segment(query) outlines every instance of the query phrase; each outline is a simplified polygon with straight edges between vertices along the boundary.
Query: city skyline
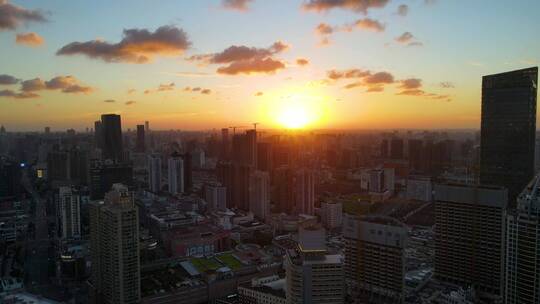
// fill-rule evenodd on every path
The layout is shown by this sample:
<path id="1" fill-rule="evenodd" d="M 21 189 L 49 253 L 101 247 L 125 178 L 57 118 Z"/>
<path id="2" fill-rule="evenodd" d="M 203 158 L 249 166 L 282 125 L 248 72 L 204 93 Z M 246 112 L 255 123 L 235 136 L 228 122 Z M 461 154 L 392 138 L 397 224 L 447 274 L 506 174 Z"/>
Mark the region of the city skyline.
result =
<path id="1" fill-rule="evenodd" d="M 0 1 L 3 20 L 0 24 L 0 40 L 7 56 L 1 56 L 0 123 L 10 131 L 36 131 L 48 126 L 54 130 L 93 128 L 94 121 L 103 113 L 121 114 L 125 130 L 150 119 L 153 129 L 209 129 L 260 122 L 260 128 L 363 129 L 478 129 L 480 125 L 481 76 L 536 66 L 540 59 L 540 42 L 531 38 L 540 24 L 534 13 L 540 6 L 536 1 L 521 1 L 508 10 L 505 1 L 480 1 L 473 3 L 437 1 L 284 1 L 279 4 L 260 1 L 214 1 L 189 2 L 159 1 L 159 3 L 122 1 L 109 5 L 52 1 Z"/>

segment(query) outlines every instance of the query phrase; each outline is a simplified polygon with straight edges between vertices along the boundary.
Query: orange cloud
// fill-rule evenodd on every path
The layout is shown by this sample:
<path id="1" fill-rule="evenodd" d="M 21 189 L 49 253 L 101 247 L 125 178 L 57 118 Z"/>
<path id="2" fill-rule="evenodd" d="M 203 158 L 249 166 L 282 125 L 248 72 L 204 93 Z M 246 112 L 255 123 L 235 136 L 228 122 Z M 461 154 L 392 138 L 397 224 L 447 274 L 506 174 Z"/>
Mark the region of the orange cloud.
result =
<path id="1" fill-rule="evenodd" d="M 299 58 L 296 60 L 296 64 L 300 66 L 304 66 L 309 64 L 309 60 L 304 58 Z"/>
<path id="2" fill-rule="evenodd" d="M 16 43 L 33 47 L 37 47 L 43 45 L 44 41 L 44 39 L 36 33 L 32 32 L 28 32 L 30 33 L 25 33 L 17 34 L 16 37 Z"/>
<path id="3" fill-rule="evenodd" d="M 128 100 L 130 101 L 126 101 L 125 104 L 126 105 L 128 106 L 133 105 L 137 102 L 133 100 Z"/>
<path id="4" fill-rule="evenodd" d="M 413 34 L 409 32 L 405 32 L 399 36 L 395 38 L 395 41 L 401 44 L 409 46 L 421 46 L 423 45 L 421 42 L 417 41 Z"/>
<path id="5" fill-rule="evenodd" d="M 155 56 L 171 56 L 183 54 L 191 45 L 186 33 L 181 29 L 171 26 L 163 26 L 152 32 L 145 29 L 128 29 L 123 32 L 124 38 L 118 43 L 110 43 L 99 40 L 95 40 L 84 42 L 73 42 L 66 45 L 57 51 L 56 55 L 72 55 L 81 54 L 94 59 L 100 59 L 106 62 L 121 62 L 142 64 L 150 62 Z"/>
<path id="6" fill-rule="evenodd" d="M 310 11 L 322 12 L 337 8 L 349 10 L 356 12 L 360 12 L 366 14 L 369 9 L 374 8 L 382 8 L 386 6 L 389 2 L 389 0 L 310 0 L 306 3 L 302 5 L 304 9 Z"/>
<path id="7" fill-rule="evenodd" d="M 44 81 L 40 78 L 36 78 L 24 81 L 21 84 L 21 91 L 26 92 L 33 92 L 43 90 L 59 90 L 64 93 L 81 93 L 86 94 L 90 93 L 94 90 L 92 87 L 81 85 L 75 77 L 69 75 L 67 76 L 59 76 L 55 77 L 48 81 Z"/>
<path id="8" fill-rule="evenodd" d="M 248 4 L 253 1 L 251 0 L 222 0 L 222 7 L 229 9 L 241 11 L 247 11 L 248 9 Z"/>
<path id="9" fill-rule="evenodd" d="M 264 93 L 260 91 L 258 92 L 257 92 L 253 95 L 258 97 L 263 96 Z"/>

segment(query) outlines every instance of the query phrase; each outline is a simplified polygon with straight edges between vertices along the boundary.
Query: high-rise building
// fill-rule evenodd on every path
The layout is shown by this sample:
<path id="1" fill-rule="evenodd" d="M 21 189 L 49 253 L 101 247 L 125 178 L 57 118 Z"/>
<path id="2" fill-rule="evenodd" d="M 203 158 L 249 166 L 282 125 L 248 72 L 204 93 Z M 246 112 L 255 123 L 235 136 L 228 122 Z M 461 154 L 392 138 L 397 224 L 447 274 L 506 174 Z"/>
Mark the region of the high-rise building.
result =
<path id="1" fill-rule="evenodd" d="M 509 200 L 510 204 L 514 205 L 516 197 L 533 177 L 534 169 L 537 95 L 538 68 L 534 67 L 498 74 L 484 76 L 482 80 L 482 108 L 481 131 L 480 180 L 481 184 L 503 186 L 508 189 Z"/>
<path id="2" fill-rule="evenodd" d="M 44 132 L 46 135 L 50 134 L 50 126 L 49 128 L 48 126 L 44 128 Z"/>
<path id="3" fill-rule="evenodd" d="M 258 219 L 265 220 L 269 217 L 270 213 L 270 180 L 268 172 L 256 171 L 251 174 L 249 184 L 249 209 Z"/>
<path id="4" fill-rule="evenodd" d="M 261 171 L 271 172 L 272 168 L 272 147 L 271 143 L 267 142 L 258 142 L 257 145 L 257 169 Z"/>
<path id="5" fill-rule="evenodd" d="M 506 242 L 505 251 L 506 255 L 505 272 L 505 290 L 504 294 L 505 298 L 504 303 L 511 304 L 535 304 L 540 302 L 540 264 L 540 176 L 537 175 L 528 185 L 517 198 L 517 209 L 509 211 L 506 223 Z"/>
<path id="6" fill-rule="evenodd" d="M 399 138 L 393 138 L 390 142 L 390 158 L 395 159 L 403 159 L 404 155 L 404 144 L 403 139 Z"/>
<path id="7" fill-rule="evenodd" d="M 222 160 L 228 160 L 229 158 L 230 145 L 229 138 L 229 132 L 228 128 L 223 128 L 221 131 L 222 138 L 221 143 L 221 149 L 220 156 Z"/>
<path id="8" fill-rule="evenodd" d="M 11 198 L 18 196 L 21 192 L 21 185 L 20 181 L 21 175 L 20 168 L 19 164 L 4 157 L 0 157 L 0 198 Z"/>
<path id="9" fill-rule="evenodd" d="M 136 146 L 136 150 L 139 152 L 145 152 L 146 149 L 144 148 L 146 147 L 145 140 L 145 130 L 144 125 L 137 125 L 137 129 Z"/>
<path id="10" fill-rule="evenodd" d="M 478 292 L 497 297 L 502 296 L 504 253 L 504 226 L 506 214 L 508 191 L 502 187 L 452 184 L 436 184 L 434 188 L 435 210 L 435 275 L 439 280 L 468 287 L 473 286 Z"/>
<path id="11" fill-rule="evenodd" d="M 192 154 L 188 152 L 183 155 L 184 175 L 184 191 L 190 193 L 193 189 L 193 163 Z"/>
<path id="12" fill-rule="evenodd" d="M 257 134 L 256 130 L 252 129 L 254 130 L 247 130 L 245 134 L 246 140 L 246 145 L 245 149 L 247 149 L 246 156 L 247 156 L 246 163 L 250 165 L 254 168 L 258 167 L 257 166 Z"/>
<path id="13" fill-rule="evenodd" d="M 360 216 L 345 214 L 343 235 L 345 239 L 345 277 L 351 284 L 353 296 L 359 298 L 361 303 L 403 303 L 404 297 L 405 259 L 405 249 L 408 239 L 408 232 L 404 225 L 392 218 Z"/>
<path id="14" fill-rule="evenodd" d="M 97 148 L 102 149 L 103 149 L 103 137 L 102 122 L 100 121 L 95 121 L 94 124 L 94 143 Z"/>
<path id="15" fill-rule="evenodd" d="M 345 287 L 342 256 L 338 254 L 329 254 L 325 246 L 325 232 L 321 229 L 311 228 L 309 229 L 301 229 L 299 235 L 299 243 L 296 249 L 292 249 L 287 251 L 285 259 L 286 279 L 286 299 L 288 304 L 310 303 L 323 304 L 333 304 L 344 303 L 345 291 Z"/>
<path id="16" fill-rule="evenodd" d="M 60 187 L 58 190 L 58 203 L 57 207 L 58 213 L 58 217 L 60 221 L 62 234 L 62 239 L 76 239 L 80 238 L 81 234 L 81 230 L 80 211 L 81 203 L 79 194 L 75 190 L 70 187 Z"/>
<path id="17" fill-rule="evenodd" d="M 133 195 L 125 185 L 115 184 L 110 192 L 105 195 L 105 201 L 92 202 L 90 206 L 90 236 L 92 267 L 91 284 L 95 303 L 111 303 L 134 304 L 140 302 L 140 271 L 139 248 L 139 229 L 138 210 L 134 203 Z"/>
<path id="18" fill-rule="evenodd" d="M 123 157 L 123 145 L 122 138 L 121 119 L 120 115 L 112 114 L 105 114 L 101 116 L 101 125 L 103 140 L 103 148 L 102 146 L 103 154 L 102 153 L 103 159 L 109 159 L 117 162 L 122 161 Z"/>
<path id="19" fill-rule="evenodd" d="M 342 203 L 338 201 L 326 201 L 321 203 L 321 221 L 325 228 L 331 230 L 342 226 L 342 221 L 343 223 L 342 216 Z"/>
<path id="20" fill-rule="evenodd" d="M 308 169 L 298 169 L 294 175 L 294 204 L 296 208 L 296 212 L 299 214 L 304 214 L 313 215 L 314 213 L 315 196 L 314 187 L 314 175 L 312 170 Z"/>
<path id="21" fill-rule="evenodd" d="M 182 157 L 178 154 L 173 154 L 168 161 L 168 181 L 169 191 L 172 195 L 179 194 L 184 192 L 184 163 Z"/>
<path id="22" fill-rule="evenodd" d="M 129 187 L 133 186 L 133 168 L 131 164 L 127 163 L 115 163 L 94 161 L 90 167 L 90 196 L 92 200 L 103 199 L 106 192 L 116 183 L 120 183 L 128 186 Z"/>
<path id="23" fill-rule="evenodd" d="M 161 180 L 162 176 L 161 159 L 160 155 L 155 154 L 151 155 L 148 155 L 147 160 L 148 183 L 149 190 L 153 192 L 157 192 L 161 191 L 161 185 L 162 187 Z"/>
<path id="24" fill-rule="evenodd" d="M 223 211 L 227 209 L 227 192 L 225 187 L 218 184 L 211 184 L 205 186 L 205 199 L 208 204 L 210 210 L 215 211 L 213 210 L 218 210 Z"/>
<path id="25" fill-rule="evenodd" d="M 423 145 L 423 141 L 419 139 L 409 139 L 408 142 L 408 150 L 409 166 L 412 171 L 417 172 L 421 171 L 422 169 L 422 163 Z"/>

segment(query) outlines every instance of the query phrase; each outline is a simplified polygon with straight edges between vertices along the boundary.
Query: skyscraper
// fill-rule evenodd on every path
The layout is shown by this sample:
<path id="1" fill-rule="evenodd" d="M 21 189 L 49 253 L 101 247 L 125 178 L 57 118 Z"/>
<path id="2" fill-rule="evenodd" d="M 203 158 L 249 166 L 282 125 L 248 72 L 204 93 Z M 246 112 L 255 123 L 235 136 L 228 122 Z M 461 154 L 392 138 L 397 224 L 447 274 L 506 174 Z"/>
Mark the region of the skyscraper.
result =
<path id="1" fill-rule="evenodd" d="M 161 189 L 161 180 L 162 176 L 161 163 L 161 156 L 153 154 L 155 155 L 148 155 L 147 160 L 148 183 L 148 187 L 150 191 L 158 193 Z"/>
<path id="2" fill-rule="evenodd" d="M 68 239 L 79 238 L 81 235 L 80 206 L 80 197 L 76 191 L 70 187 L 60 187 L 58 190 L 58 214 L 62 229 L 62 239 Z"/>
<path id="3" fill-rule="evenodd" d="M 100 121 L 95 121 L 94 124 L 94 143 L 97 148 L 102 149 L 103 149 L 103 139 L 102 122 Z"/>
<path id="4" fill-rule="evenodd" d="M 288 250 L 284 261 L 286 272 L 286 295 L 287 303 L 292 304 L 308 303 L 327 304 L 335 304 L 344 303 L 345 289 L 342 255 L 336 254 L 329 254 L 325 246 L 325 232 L 321 229 L 309 228 L 311 229 L 301 229 L 299 233 L 299 243 L 296 249 Z"/>
<path id="5" fill-rule="evenodd" d="M 222 128 L 221 132 L 222 136 L 221 145 L 221 149 L 220 156 L 222 160 L 228 160 L 229 158 L 230 145 L 229 138 L 229 132 L 228 128 Z"/>
<path id="6" fill-rule="evenodd" d="M 407 230 L 404 225 L 392 218 L 380 217 L 361 217 L 354 215 L 345 214 L 343 235 L 345 239 L 345 276 L 352 284 L 353 296 L 359 298 L 362 303 L 404 303 L 405 250 L 408 239 Z"/>
<path id="7" fill-rule="evenodd" d="M 536 120 L 538 67 L 485 76 L 482 80 L 482 110 L 481 133 L 480 180 L 481 184 L 503 186 L 508 189 L 509 201 L 513 206 L 516 197 L 532 178 L 534 173 L 534 163 Z"/>
<path id="8" fill-rule="evenodd" d="M 204 198 L 208 204 L 210 210 L 214 211 L 215 210 L 219 210 L 224 211 L 227 207 L 227 192 L 225 187 L 218 184 L 211 184 L 205 186 L 205 194 Z"/>
<path id="9" fill-rule="evenodd" d="M 103 140 L 103 159 L 109 159 L 118 162 L 122 161 L 123 157 L 122 128 L 121 130 L 121 119 L 120 115 L 112 114 L 105 114 L 101 116 L 101 124 Z"/>
<path id="10" fill-rule="evenodd" d="M 314 213 L 315 196 L 314 187 L 314 175 L 312 170 L 308 169 L 298 169 L 294 175 L 294 204 L 296 208 L 296 212 L 299 214 L 306 214 L 313 215 Z"/>
<path id="11" fill-rule="evenodd" d="M 119 184 L 115 184 L 110 192 L 105 195 L 105 201 L 92 202 L 90 206 L 90 237 L 92 264 L 92 270 L 91 281 L 95 303 L 113 303 L 132 304 L 139 303 L 140 297 L 140 275 L 138 210 L 134 203 L 133 194 L 129 192 L 126 186 Z"/>
<path id="12" fill-rule="evenodd" d="M 136 146 L 136 150 L 139 152 L 145 152 L 145 130 L 144 125 L 137 125 L 137 131 Z"/>
<path id="13" fill-rule="evenodd" d="M 504 223 L 506 215 L 507 199 L 507 190 L 501 187 L 487 186 L 477 186 L 454 184 L 436 184 L 434 188 L 435 204 L 435 277 L 442 281 L 465 286 L 474 286 L 479 293 L 486 293 L 494 297 L 502 296 L 503 274 Z"/>
<path id="14" fill-rule="evenodd" d="M 169 158 L 168 163 L 168 178 L 169 192 L 174 195 L 179 194 L 184 192 L 184 164 L 183 160 L 179 154 L 175 153 Z"/>
<path id="15" fill-rule="evenodd" d="M 249 184 L 249 211 L 253 212 L 256 217 L 264 221 L 270 214 L 270 180 L 268 172 L 256 171 L 251 174 Z"/>
<path id="16" fill-rule="evenodd" d="M 528 185 L 517 198 L 517 209 L 509 212 L 506 223 L 506 234 L 505 293 L 505 299 L 504 303 L 511 304 L 535 304 L 540 302 L 540 267 L 540 176 L 537 175 Z"/>

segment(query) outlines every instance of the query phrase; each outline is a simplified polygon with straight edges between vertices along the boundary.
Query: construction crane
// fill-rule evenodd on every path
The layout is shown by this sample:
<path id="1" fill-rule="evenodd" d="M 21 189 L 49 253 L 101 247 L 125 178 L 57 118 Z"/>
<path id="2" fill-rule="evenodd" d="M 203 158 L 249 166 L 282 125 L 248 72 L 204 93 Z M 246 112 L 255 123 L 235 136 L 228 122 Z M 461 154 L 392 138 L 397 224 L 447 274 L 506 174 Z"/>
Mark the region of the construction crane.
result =
<path id="1" fill-rule="evenodd" d="M 258 122 L 255 122 L 251 124 L 254 126 L 254 130 L 256 131 L 257 125 L 261 123 Z"/>

